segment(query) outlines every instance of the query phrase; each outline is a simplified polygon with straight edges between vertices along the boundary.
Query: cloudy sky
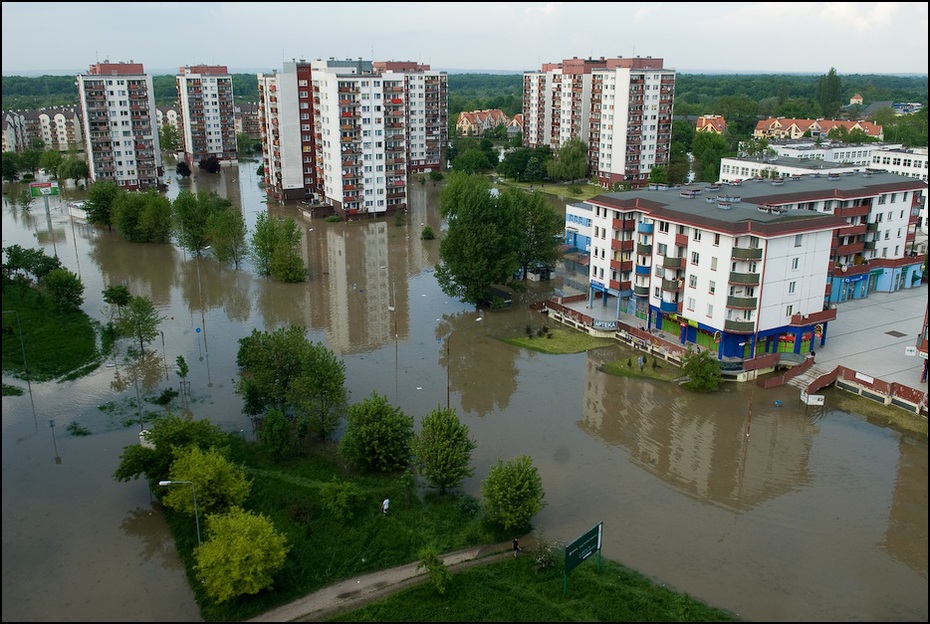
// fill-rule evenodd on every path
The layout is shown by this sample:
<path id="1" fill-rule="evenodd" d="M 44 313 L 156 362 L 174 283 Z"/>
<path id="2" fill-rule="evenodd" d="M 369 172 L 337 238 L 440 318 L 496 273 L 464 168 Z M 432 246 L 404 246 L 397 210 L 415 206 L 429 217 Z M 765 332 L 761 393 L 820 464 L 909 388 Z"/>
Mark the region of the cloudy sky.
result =
<path id="1" fill-rule="evenodd" d="M 326 58 L 421 62 L 445 71 L 534 71 L 543 64 L 569 58 L 650 56 L 664 59 L 665 66 L 683 73 L 721 72 L 826 74 L 833 67 L 840 75 L 857 73 L 928 74 L 928 2 L 819 2 L 797 3 L 751 2 L 602 2 L 376 2 L 194 2 L 103 2 L 2 2 L 2 75 L 71 74 L 86 72 L 89 65 L 104 60 L 142 63 L 147 73 L 175 73 L 178 67 L 197 64 L 226 65 L 232 73 L 280 70 L 285 60 Z"/>

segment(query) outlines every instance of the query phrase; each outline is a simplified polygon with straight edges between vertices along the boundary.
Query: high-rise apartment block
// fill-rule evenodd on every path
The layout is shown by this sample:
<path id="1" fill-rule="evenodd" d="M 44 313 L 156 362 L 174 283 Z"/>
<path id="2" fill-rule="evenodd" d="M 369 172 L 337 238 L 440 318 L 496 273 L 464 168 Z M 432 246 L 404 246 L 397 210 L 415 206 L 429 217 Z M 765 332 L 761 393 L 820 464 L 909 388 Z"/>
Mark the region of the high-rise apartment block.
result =
<path id="1" fill-rule="evenodd" d="M 263 154 L 264 179 L 268 194 L 280 200 L 301 200 L 327 204 L 346 218 L 407 209 L 407 174 L 441 169 L 444 160 L 448 138 L 447 74 L 413 62 L 384 62 L 331 60 L 285 62 L 282 71 L 267 75 L 258 73 L 259 107 Z"/>
<path id="2" fill-rule="evenodd" d="M 156 188 L 163 171 L 157 124 L 152 77 L 145 73 L 142 63 L 127 62 L 111 63 L 107 60 L 90 66 L 88 72 L 77 76 L 77 80 L 84 130 L 84 147 L 92 182 L 111 181 L 124 190 Z"/>
<path id="3" fill-rule="evenodd" d="M 232 77 L 225 66 L 212 66 L 201 65 L 181 67 L 176 77 L 178 102 L 181 118 L 180 129 L 182 150 L 187 164 L 193 166 L 213 156 L 222 163 L 233 164 L 238 163 L 235 111 Z"/>
<path id="4" fill-rule="evenodd" d="M 662 58 L 567 59 L 559 63 L 543 64 L 541 71 L 524 73 L 523 100 L 524 147 L 549 146 L 555 153 L 568 139 L 579 139 L 588 146 L 588 176 L 607 189 L 619 184 L 637 188 L 647 185 L 651 168 L 668 165 L 676 75 L 674 70 L 664 68 Z"/>

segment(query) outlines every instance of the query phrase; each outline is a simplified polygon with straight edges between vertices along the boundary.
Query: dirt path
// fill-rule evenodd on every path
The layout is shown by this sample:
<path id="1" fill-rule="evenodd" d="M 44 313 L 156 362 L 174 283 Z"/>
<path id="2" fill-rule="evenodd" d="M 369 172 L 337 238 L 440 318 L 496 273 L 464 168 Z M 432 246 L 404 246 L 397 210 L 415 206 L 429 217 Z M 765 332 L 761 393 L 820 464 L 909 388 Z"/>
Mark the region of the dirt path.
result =
<path id="1" fill-rule="evenodd" d="M 416 571 L 417 562 L 400 566 L 345 580 L 326 587 L 288 604 L 266 612 L 248 621 L 254 622 L 319 621 L 344 611 L 354 609 L 416 584 L 424 582 L 428 579 L 426 570 Z M 473 566 L 498 561 L 512 555 L 512 544 L 508 542 L 466 549 L 442 555 L 443 560 L 448 569 L 453 572 L 466 569 Z M 521 551 L 533 551 L 536 547 L 534 535 L 527 535 L 519 538 Z"/>

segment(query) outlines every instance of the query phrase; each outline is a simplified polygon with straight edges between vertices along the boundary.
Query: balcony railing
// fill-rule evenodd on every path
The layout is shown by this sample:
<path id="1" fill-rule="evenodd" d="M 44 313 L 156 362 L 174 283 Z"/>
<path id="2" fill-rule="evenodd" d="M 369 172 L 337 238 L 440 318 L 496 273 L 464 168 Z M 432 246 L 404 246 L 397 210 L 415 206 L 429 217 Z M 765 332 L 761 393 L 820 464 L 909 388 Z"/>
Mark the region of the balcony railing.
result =
<path id="1" fill-rule="evenodd" d="M 733 247 L 732 252 L 732 258 L 739 260 L 758 260 L 762 258 L 762 248 L 747 248 Z"/>
<path id="2" fill-rule="evenodd" d="M 752 333 L 755 325 L 753 321 L 724 320 L 724 330 L 733 333 L 741 333 L 745 334 Z"/>
<path id="3" fill-rule="evenodd" d="M 760 276 L 756 273 L 747 273 L 731 272 L 729 276 L 729 283 L 756 286 L 760 283 Z"/>
<path id="4" fill-rule="evenodd" d="M 756 309 L 758 304 L 758 299 L 754 297 L 748 297 L 728 296 L 726 305 L 728 308 L 747 309 Z"/>

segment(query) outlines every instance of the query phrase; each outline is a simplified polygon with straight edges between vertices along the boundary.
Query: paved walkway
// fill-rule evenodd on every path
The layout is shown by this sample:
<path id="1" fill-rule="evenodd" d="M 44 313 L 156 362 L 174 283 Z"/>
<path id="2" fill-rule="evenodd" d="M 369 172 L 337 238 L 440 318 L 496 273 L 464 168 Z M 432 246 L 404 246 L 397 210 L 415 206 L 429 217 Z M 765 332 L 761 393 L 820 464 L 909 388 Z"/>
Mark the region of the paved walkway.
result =
<path id="1" fill-rule="evenodd" d="M 275 608 L 248 621 L 255 622 L 320 621 L 344 611 L 354 609 L 416 584 L 428 581 L 427 570 L 416 570 L 417 562 L 345 580 L 331 585 L 281 607 Z M 501 560 L 512 555 L 512 546 L 509 542 L 467 549 L 442 555 L 443 560 L 449 571 L 458 571 L 477 565 Z M 531 534 L 518 538 L 522 552 L 536 550 L 536 538 Z"/>

